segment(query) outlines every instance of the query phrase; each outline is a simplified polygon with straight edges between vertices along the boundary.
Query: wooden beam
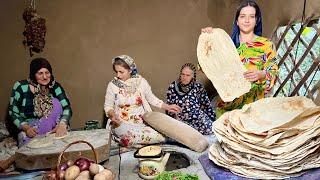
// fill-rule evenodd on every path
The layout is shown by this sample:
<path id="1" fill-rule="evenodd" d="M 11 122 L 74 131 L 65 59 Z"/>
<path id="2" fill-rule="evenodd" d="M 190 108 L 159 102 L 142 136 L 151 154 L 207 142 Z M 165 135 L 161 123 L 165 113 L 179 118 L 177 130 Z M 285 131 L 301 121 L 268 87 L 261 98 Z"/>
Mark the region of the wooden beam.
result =
<path id="1" fill-rule="evenodd" d="M 311 90 L 311 92 L 312 96 L 313 96 L 317 89 L 318 90 L 320 87 L 320 79 L 314 86 Z"/>
<path id="2" fill-rule="evenodd" d="M 290 95 L 288 94 L 290 93 L 288 93 L 283 89 L 281 89 L 282 93 L 286 96 Z M 282 84 L 280 79 L 278 78 L 277 77 L 277 82 L 280 84 Z"/>
<path id="3" fill-rule="evenodd" d="M 318 67 L 320 62 L 320 58 L 318 57 L 313 63 L 309 69 L 306 73 L 304 77 L 300 81 L 293 91 L 290 95 L 291 96 L 297 95 L 296 94 L 299 90 L 303 83 L 307 80 L 314 70 Z"/>
<path id="4" fill-rule="evenodd" d="M 281 43 L 284 39 L 287 33 L 290 29 L 290 28 L 292 25 L 294 21 L 292 20 L 291 20 L 286 27 L 286 28 L 282 34 L 280 38 L 276 44 L 276 50 L 278 50 L 278 47 L 279 49 Z"/>
<path id="5" fill-rule="evenodd" d="M 297 85 L 293 77 L 291 75 L 291 84 L 293 85 L 294 89 Z M 283 64 L 287 70 L 289 73 L 290 71 L 289 66 L 288 68 L 286 62 L 283 63 L 285 64 Z M 291 92 L 286 93 L 288 94 Z M 298 94 L 299 96 L 299 91 Z M 298 83 L 298 82 L 297 81 L 297 83 Z"/>

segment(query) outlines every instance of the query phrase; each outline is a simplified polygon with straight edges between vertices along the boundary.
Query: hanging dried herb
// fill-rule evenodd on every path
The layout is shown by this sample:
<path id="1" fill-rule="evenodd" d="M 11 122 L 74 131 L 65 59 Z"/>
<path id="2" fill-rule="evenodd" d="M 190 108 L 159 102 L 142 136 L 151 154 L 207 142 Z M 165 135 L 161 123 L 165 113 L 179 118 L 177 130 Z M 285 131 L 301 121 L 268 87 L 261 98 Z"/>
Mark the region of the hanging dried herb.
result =
<path id="1" fill-rule="evenodd" d="M 34 6 L 31 5 L 30 7 L 26 8 L 23 14 L 23 20 L 25 21 L 25 25 L 24 32 L 23 31 L 24 38 L 23 42 L 24 46 L 29 48 L 30 57 L 31 56 L 33 56 L 33 52 L 38 53 L 42 52 L 45 45 L 45 41 L 46 27 L 45 22 L 46 24 L 46 20 L 38 15 Z"/>

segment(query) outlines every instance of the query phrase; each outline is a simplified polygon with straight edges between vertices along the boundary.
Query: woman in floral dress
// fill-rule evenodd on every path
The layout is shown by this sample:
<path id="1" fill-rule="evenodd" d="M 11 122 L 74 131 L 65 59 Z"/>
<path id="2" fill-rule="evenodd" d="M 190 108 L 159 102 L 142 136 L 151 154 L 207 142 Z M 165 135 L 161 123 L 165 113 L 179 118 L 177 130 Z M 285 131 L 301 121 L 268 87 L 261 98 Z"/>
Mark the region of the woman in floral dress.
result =
<path id="1" fill-rule="evenodd" d="M 215 119 L 215 115 L 211 106 L 207 93 L 204 88 L 203 85 L 196 81 L 196 69 L 194 65 L 190 63 L 185 63 L 181 68 L 179 78 L 175 81 L 170 84 L 167 93 L 167 104 L 177 104 L 182 108 L 180 113 L 176 114 L 169 112 L 165 112 L 170 116 L 179 120 L 189 125 L 201 133 L 205 135 L 212 134 L 212 124 Z"/>
<path id="2" fill-rule="evenodd" d="M 216 113 L 217 117 L 221 116 L 224 112 L 242 108 L 246 104 L 250 103 L 262 98 L 266 97 L 274 85 L 278 74 L 278 67 L 275 62 L 276 54 L 272 42 L 266 38 L 262 37 L 262 18 L 260 8 L 254 0 L 243 0 L 237 10 L 234 22 L 232 35 L 232 39 L 237 49 L 240 56 L 240 59 L 247 71 L 244 73 L 244 77 L 251 82 L 251 90 L 247 93 L 231 102 L 224 102 L 218 97 Z M 201 30 L 204 33 L 210 33 L 213 31 L 212 27 L 208 27 Z"/>
<path id="3" fill-rule="evenodd" d="M 126 147 L 144 144 L 150 144 L 164 142 L 165 137 L 144 123 L 143 118 L 143 114 L 152 110 L 149 104 L 166 110 L 175 113 L 180 112 L 180 107 L 176 105 L 169 105 L 160 100 L 152 93 L 151 88 L 147 81 L 142 76 L 138 74 L 137 68 L 132 58 L 126 55 L 121 55 L 114 58 L 112 62 L 116 76 L 113 80 L 109 82 L 106 92 L 105 98 L 104 109 L 107 116 L 111 121 L 113 125 L 113 131 L 116 137 L 116 140 L 122 145 Z"/>

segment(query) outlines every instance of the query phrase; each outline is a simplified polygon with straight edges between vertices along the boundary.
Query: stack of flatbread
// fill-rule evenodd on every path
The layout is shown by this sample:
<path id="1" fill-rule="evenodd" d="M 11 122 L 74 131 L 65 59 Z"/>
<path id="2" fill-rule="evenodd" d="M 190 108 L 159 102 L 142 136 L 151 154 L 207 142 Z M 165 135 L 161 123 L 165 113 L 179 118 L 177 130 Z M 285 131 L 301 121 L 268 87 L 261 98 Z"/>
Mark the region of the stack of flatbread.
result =
<path id="1" fill-rule="evenodd" d="M 251 85 L 249 81 L 244 78 L 243 74 L 246 70 L 241 61 L 239 55 L 235 46 L 229 35 L 223 30 L 218 28 L 214 28 L 212 33 L 202 33 L 199 37 L 197 48 L 197 54 L 198 60 L 202 70 L 210 80 L 216 89 L 220 96 L 224 102 L 229 102 L 250 91 Z"/>
<path id="2" fill-rule="evenodd" d="M 308 169 L 320 167 L 320 107 L 315 105 L 311 100 L 305 97 L 278 97 L 274 98 L 266 98 L 244 106 L 242 109 L 225 113 L 219 119 L 214 122 L 213 130 L 219 142 L 214 143 L 209 150 L 209 158 L 216 164 L 231 170 L 235 174 L 246 177 L 264 179 L 276 179 L 292 177 L 300 175 Z"/>

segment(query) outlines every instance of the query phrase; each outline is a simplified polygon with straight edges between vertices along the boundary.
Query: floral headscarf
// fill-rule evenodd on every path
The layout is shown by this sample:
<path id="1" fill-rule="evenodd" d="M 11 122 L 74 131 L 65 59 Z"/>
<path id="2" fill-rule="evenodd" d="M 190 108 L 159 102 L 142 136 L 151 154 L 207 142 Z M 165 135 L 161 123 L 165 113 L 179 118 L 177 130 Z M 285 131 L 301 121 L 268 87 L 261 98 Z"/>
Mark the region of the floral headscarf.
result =
<path id="1" fill-rule="evenodd" d="M 185 64 L 181 67 L 179 77 L 177 81 L 175 81 L 175 87 L 177 91 L 180 95 L 182 95 L 189 92 L 194 86 L 194 84 L 196 81 L 196 67 L 191 63 L 187 63 Z M 192 79 L 189 84 L 182 84 L 181 81 L 181 75 L 182 71 L 185 67 L 189 67 L 193 72 L 193 76 Z"/>
<path id="2" fill-rule="evenodd" d="M 31 61 L 30 66 L 30 70 L 29 74 L 28 83 L 35 87 L 34 97 L 33 101 L 35 114 L 40 118 L 44 117 L 48 117 L 48 116 L 52 110 L 53 109 L 52 96 L 50 93 L 50 89 L 54 86 L 55 82 L 54 77 L 52 72 L 52 68 L 49 62 L 49 61 L 44 58 L 36 58 Z M 41 85 L 37 83 L 35 76 L 36 74 L 41 68 L 47 68 L 51 75 L 51 79 L 48 85 L 46 86 L 41 86 Z"/>
<path id="3" fill-rule="evenodd" d="M 133 59 L 134 58 L 129 57 L 131 56 L 125 55 L 119 55 L 121 56 L 116 56 L 116 57 L 112 59 L 112 64 L 115 64 L 113 63 L 117 60 L 115 59 L 120 59 L 124 61 L 130 68 L 131 72 L 131 77 L 133 77 L 138 74 L 137 66 L 136 65 Z"/>
<path id="4" fill-rule="evenodd" d="M 140 83 L 141 76 L 138 73 L 137 67 L 134 61 L 130 56 L 126 55 L 119 55 L 121 56 L 116 56 L 116 57 L 112 59 L 112 64 L 113 64 L 119 59 L 123 60 L 129 67 L 131 71 L 131 78 L 124 82 L 116 77 L 112 80 L 112 83 L 116 85 L 117 87 L 122 88 L 132 93 L 136 91 Z"/>

